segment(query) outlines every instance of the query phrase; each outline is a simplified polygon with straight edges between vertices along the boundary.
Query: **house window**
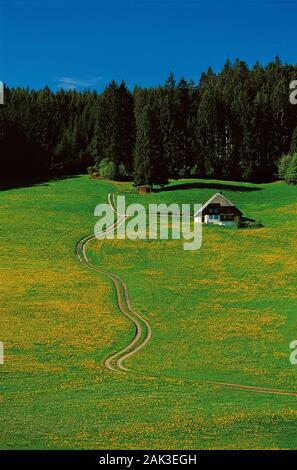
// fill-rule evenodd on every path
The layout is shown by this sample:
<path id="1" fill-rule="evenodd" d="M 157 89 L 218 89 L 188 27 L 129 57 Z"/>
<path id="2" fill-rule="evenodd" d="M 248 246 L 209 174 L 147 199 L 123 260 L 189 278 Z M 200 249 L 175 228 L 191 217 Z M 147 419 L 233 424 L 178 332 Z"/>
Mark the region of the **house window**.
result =
<path id="1" fill-rule="evenodd" d="M 227 221 L 234 221 L 235 216 L 231 214 L 226 214 L 221 216 L 222 220 Z"/>

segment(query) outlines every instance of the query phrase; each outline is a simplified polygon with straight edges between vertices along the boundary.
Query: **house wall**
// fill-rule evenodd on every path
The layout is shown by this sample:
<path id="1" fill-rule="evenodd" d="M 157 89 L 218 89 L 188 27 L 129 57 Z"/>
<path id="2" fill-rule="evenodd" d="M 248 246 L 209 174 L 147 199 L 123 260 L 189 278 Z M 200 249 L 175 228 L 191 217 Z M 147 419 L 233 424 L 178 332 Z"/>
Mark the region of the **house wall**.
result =
<path id="1" fill-rule="evenodd" d="M 216 220 L 212 219 L 210 221 L 209 219 L 207 223 L 209 224 L 216 225 L 223 225 L 222 221 L 219 219 Z"/>
<path id="2" fill-rule="evenodd" d="M 204 222 L 207 224 L 213 224 L 225 226 L 233 226 L 235 225 L 235 221 L 223 221 L 219 219 L 217 220 L 213 220 L 209 221 L 209 217 L 210 216 L 206 215 L 204 217 Z M 202 217 L 200 216 L 196 216 L 193 220 L 197 223 L 202 223 Z"/>
<path id="3" fill-rule="evenodd" d="M 235 225 L 235 221 L 221 221 L 221 225 L 226 226 L 233 226 Z"/>
<path id="4" fill-rule="evenodd" d="M 212 216 L 208 215 L 205 215 L 205 222 L 209 224 L 222 225 L 221 222 L 220 214 L 217 214 L 217 218 L 215 219 L 212 214 Z"/>

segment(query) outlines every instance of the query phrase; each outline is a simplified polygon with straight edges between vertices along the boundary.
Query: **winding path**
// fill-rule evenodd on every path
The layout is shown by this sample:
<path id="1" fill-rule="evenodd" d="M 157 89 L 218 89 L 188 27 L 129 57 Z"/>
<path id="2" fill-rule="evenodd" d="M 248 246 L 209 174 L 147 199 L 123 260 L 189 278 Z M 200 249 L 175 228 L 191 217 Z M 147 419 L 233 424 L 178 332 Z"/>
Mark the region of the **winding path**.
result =
<path id="1" fill-rule="evenodd" d="M 77 256 L 81 263 L 98 272 L 104 275 L 111 280 L 116 290 L 117 302 L 118 306 L 121 311 L 135 326 L 135 336 L 125 348 L 115 352 L 104 360 L 104 364 L 108 370 L 126 372 L 130 371 L 124 365 L 124 361 L 142 349 L 151 339 L 151 327 L 147 320 L 140 315 L 133 307 L 131 303 L 127 284 L 121 277 L 116 274 L 95 265 L 88 259 L 86 250 L 89 243 L 101 235 L 114 231 L 119 226 L 126 221 L 127 216 L 120 214 L 111 199 L 110 194 L 108 197 L 109 203 L 117 216 L 117 220 L 103 232 L 87 236 L 78 242 L 76 250 Z"/>
<path id="2" fill-rule="evenodd" d="M 210 385 L 214 386 L 225 387 L 243 391 L 247 391 L 265 394 L 282 395 L 297 397 L 297 392 L 289 391 L 273 388 L 244 385 L 233 383 L 217 381 L 197 380 L 170 377 L 161 375 L 157 375 L 142 373 L 128 368 L 123 364 L 127 359 L 141 350 L 150 340 L 152 336 L 152 332 L 149 322 L 137 311 L 133 307 L 130 298 L 128 286 L 124 280 L 116 274 L 95 265 L 88 259 L 86 251 L 89 243 L 101 235 L 114 231 L 119 226 L 127 220 L 127 216 L 118 212 L 114 202 L 109 193 L 108 200 L 110 205 L 117 216 L 116 221 L 104 231 L 99 233 L 90 235 L 80 240 L 77 244 L 76 251 L 77 257 L 81 263 L 89 268 L 102 274 L 112 281 L 116 291 L 117 301 L 118 306 L 122 313 L 134 324 L 135 330 L 135 335 L 128 345 L 122 349 L 113 353 L 104 360 L 105 367 L 111 371 L 116 372 L 127 372 L 146 377 L 166 380 L 174 382 L 181 380 L 185 382 Z"/>

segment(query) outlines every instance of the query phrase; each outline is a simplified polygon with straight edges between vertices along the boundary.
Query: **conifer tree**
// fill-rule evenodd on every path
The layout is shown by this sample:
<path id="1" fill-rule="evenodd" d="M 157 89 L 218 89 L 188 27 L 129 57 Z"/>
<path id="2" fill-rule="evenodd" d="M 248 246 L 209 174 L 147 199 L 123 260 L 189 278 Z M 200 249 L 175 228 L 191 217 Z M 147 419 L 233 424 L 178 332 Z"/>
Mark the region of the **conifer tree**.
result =
<path id="1" fill-rule="evenodd" d="M 288 184 L 296 185 L 297 183 L 297 153 L 293 154 L 290 160 L 288 165 L 286 174 L 285 179 Z"/>

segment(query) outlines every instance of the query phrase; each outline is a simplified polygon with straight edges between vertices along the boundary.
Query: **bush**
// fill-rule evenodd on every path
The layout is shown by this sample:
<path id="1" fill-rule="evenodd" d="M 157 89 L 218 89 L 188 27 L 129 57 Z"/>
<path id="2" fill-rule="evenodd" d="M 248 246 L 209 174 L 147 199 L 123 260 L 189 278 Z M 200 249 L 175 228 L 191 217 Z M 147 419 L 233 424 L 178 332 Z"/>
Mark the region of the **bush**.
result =
<path id="1" fill-rule="evenodd" d="M 296 153 L 294 154 L 293 154 L 290 161 L 289 162 L 287 170 L 285 179 L 288 184 L 291 184 L 296 185 L 297 183 L 297 153 Z"/>
<path id="2" fill-rule="evenodd" d="M 280 178 L 285 179 L 286 183 L 296 185 L 297 183 L 297 152 L 294 153 L 289 155 L 287 155 L 283 156 L 279 162 L 278 167 L 278 173 Z"/>
<path id="3" fill-rule="evenodd" d="M 190 168 L 189 168 L 185 166 L 183 166 L 179 171 L 178 173 L 178 177 L 181 179 L 187 178 L 189 176 L 190 172 Z"/>
<path id="4" fill-rule="evenodd" d="M 237 229 L 256 229 L 264 227 L 263 223 L 260 221 L 256 221 L 248 219 L 245 219 L 240 217 L 236 217 L 235 221 Z"/>
<path id="5" fill-rule="evenodd" d="M 125 180 L 129 175 L 128 170 L 127 172 L 126 166 L 122 163 L 121 162 L 118 168 L 118 176 L 120 180 Z"/>
<path id="6" fill-rule="evenodd" d="M 109 179 L 114 180 L 116 176 L 117 171 L 116 166 L 114 162 L 107 158 L 105 158 L 99 162 L 98 167 L 101 178 L 102 177 L 106 179 Z"/>
<path id="7" fill-rule="evenodd" d="M 235 219 L 235 224 L 236 228 L 243 228 L 243 222 L 241 217 L 240 216 L 236 216 Z"/>
<path id="8" fill-rule="evenodd" d="M 280 160 L 278 163 L 278 177 L 284 180 L 286 179 L 287 171 L 292 158 L 292 155 L 284 155 Z"/>
<path id="9" fill-rule="evenodd" d="M 197 164 L 195 164 L 190 170 L 190 177 L 198 177 L 199 175 L 199 168 Z"/>
<path id="10" fill-rule="evenodd" d="M 254 229 L 263 228 L 264 226 L 265 225 L 261 222 L 263 221 L 249 221 L 246 228 Z"/>

